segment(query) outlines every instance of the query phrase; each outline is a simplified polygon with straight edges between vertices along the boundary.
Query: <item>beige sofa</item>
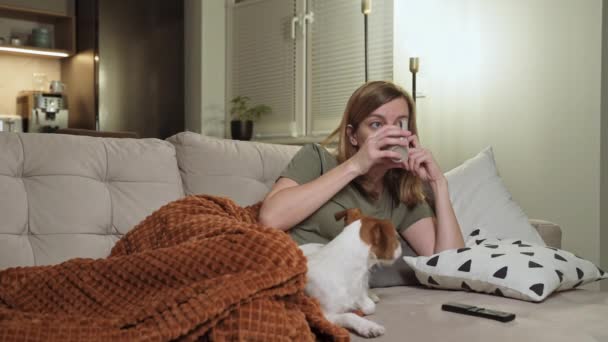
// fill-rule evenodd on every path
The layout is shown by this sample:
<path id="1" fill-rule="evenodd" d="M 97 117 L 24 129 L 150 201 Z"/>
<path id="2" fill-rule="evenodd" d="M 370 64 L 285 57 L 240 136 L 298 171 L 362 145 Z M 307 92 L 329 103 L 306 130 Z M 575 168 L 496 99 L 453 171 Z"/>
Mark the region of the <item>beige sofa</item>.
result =
<path id="1" fill-rule="evenodd" d="M 165 203 L 190 194 L 207 194 L 227 196 L 244 206 L 261 200 L 282 170 L 299 147 L 214 139 L 185 131 L 164 141 L 153 139 L 129 139 L 97 138 L 56 134 L 0 133 L 0 269 L 16 266 L 55 264 L 74 257 L 100 258 L 107 256 L 114 243 L 138 222 Z M 396 287 L 376 290 L 381 299 L 376 314 L 370 318 L 386 326 L 387 332 L 379 341 L 447 340 L 452 341 L 595 341 L 608 340 L 608 296 L 604 293 L 587 289 L 582 289 L 554 294 L 540 304 L 481 294 L 426 289 L 421 287 Z M 463 302 L 516 313 L 516 320 L 507 324 L 440 311 L 440 305 L 449 301 Z M 546 221 L 532 221 L 549 246 L 561 246 L 561 232 L 558 226 Z"/>

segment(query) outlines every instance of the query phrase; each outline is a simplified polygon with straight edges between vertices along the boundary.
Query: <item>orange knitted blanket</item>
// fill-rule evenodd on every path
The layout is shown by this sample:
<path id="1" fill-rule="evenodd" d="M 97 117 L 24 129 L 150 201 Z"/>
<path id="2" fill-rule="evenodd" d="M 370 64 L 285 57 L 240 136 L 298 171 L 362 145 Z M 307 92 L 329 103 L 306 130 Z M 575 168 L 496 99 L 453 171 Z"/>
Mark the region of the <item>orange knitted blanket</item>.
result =
<path id="1" fill-rule="evenodd" d="M 152 214 L 116 243 L 107 259 L 73 259 L 58 265 L 14 268 L 0 272 L 0 341 L 128 341 L 143 340 L 166 341 L 172 340 L 251 341 L 284 341 L 349 340 L 348 332 L 325 320 L 316 301 L 304 295 L 306 259 L 286 233 L 257 224 L 259 205 L 242 208 L 227 199 L 208 196 L 190 196 L 166 205 Z"/>

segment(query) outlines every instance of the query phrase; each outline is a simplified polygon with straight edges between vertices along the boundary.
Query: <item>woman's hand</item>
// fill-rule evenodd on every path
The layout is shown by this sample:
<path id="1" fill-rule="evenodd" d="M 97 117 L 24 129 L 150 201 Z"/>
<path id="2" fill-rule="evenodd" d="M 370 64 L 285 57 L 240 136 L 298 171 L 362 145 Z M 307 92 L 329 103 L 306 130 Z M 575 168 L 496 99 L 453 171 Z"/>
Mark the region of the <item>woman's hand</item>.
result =
<path id="1" fill-rule="evenodd" d="M 417 176 L 423 181 L 433 183 L 445 181 L 445 177 L 434 158 L 431 151 L 421 146 L 416 135 L 411 135 L 408 130 L 408 135 L 407 139 L 410 145 L 409 152 L 408 159 L 403 164 L 405 169 Z"/>
<path id="2" fill-rule="evenodd" d="M 349 159 L 354 166 L 359 175 L 366 174 L 372 166 L 381 163 L 385 163 L 394 167 L 403 167 L 403 163 L 396 163 L 391 160 L 399 160 L 402 156 L 397 152 L 386 149 L 390 146 L 397 145 L 407 146 L 408 142 L 406 137 L 409 132 L 392 125 L 387 125 L 379 129 L 367 137 L 356 153 Z"/>

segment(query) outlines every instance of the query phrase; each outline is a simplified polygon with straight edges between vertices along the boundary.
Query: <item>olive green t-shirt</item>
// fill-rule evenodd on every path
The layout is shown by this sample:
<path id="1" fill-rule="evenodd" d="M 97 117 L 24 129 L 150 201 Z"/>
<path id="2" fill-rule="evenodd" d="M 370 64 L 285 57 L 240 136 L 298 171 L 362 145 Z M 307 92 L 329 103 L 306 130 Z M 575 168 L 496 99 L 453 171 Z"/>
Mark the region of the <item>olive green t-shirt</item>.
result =
<path id="1" fill-rule="evenodd" d="M 396 228 L 398 232 L 402 232 L 420 219 L 434 216 L 433 211 L 425 200 L 410 209 L 402 203 L 395 207 L 388 191 L 384 191 L 378 200 L 367 199 L 352 183 L 345 187 L 305 220 L 298 224 L 289 231 L 291 237 L 300 245 L 307 243 L 319 243 L 326 244 L 337 236 L 345 228 L 342 220 L 336 220 L 334 216 L 337 212 L 351 208 L 359 208 L 364 215 L 384 219 L 390 219 Z M 292 159 L 280 176 L 291 179 L 300 184 L 305 184 L 319 177 L 338 165 L 336 158 L 324 148 L 317 144 L 307 144 L 300 149 Z"/>

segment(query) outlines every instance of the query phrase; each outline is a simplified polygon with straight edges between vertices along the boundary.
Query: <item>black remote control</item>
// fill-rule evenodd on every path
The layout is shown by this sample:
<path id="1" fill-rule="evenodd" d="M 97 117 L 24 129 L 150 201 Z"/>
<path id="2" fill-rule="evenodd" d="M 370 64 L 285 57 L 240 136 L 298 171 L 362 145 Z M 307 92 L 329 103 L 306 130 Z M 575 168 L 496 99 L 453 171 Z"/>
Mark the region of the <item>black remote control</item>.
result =
<path id="1" fill-rule="evenodd" d="M 452 312 L 468 315 L 486 318 L 496 320 L 502 322 L 507 322 L 511 321 L 515 319 L 515 314 L 500 311 L 492 310 L 465 304 L 451 302 L 442 305 L 442 310 Z"/>

